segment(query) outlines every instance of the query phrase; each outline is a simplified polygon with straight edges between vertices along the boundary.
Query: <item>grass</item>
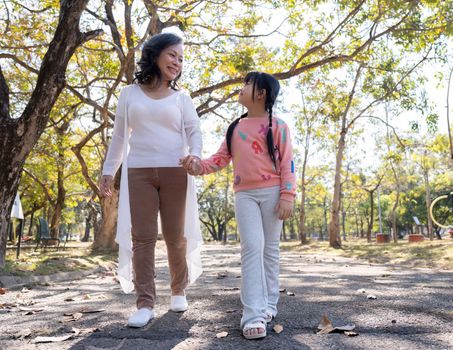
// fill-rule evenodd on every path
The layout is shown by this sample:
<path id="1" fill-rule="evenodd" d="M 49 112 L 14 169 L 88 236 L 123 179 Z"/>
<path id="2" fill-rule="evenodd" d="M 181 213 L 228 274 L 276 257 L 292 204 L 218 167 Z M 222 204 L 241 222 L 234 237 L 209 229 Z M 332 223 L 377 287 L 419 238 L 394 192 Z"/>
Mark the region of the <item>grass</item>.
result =
<path id="1" fill-rule="evenodd" d="M 7 249 L 6 264 L 5 268 L 2 272 L 3 275 L 28 276 L 33 275 L 47 275 L 59 272 L 64 272 L 86 270 L 95 268 L 115 259 L 115 254 L 98 252 L 92 252 L 90 243 L 79 243 L 66 246 L 65 250 L 55 251 L 55 247 L 50 247 L 45 250 L 39 249 L 36 252 L 32 249 L 22 249 L 19 259 L 16 259 L 16 249 Z"/>
<path id="2" fill-rule="evenodd" d="M 453 239 L 446 238 L 432 241 L 427 240 L 416 243 L 409 243 L 406 241 L 401 241 L 394 243 L 377 244 L 376 242 L 368 243 L 364 240 L 355 240 L 342 241 L 342 249 L 336 249 L 330 248 L 328 242 L 321 242 L 315 241 L 303 246 L 298 242 L 284 242 L 280 245 L 283 250 L 296 251 L 309 254 L 320 254 L 330 256 L 341 256 L 361 259 L 366 260 L 372 263 L 391 264 L 397 264 L 415 267 L 420 267 L 435 268 L 453 270 Z"/>

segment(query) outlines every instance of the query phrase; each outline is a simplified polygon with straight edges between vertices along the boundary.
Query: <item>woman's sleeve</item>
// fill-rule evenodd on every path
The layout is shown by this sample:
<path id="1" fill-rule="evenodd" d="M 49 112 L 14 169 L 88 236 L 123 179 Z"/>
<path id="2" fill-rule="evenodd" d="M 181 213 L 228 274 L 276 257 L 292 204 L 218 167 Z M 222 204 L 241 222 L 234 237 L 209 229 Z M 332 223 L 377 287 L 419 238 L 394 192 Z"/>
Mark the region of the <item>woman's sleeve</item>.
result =
<path id="1" fill-rule="evenodd" d="M 113 132 L 111 140 L 103 167 L 102 175 L 109 175 L 114 176 L 116 173 L 122 162 L 123 154 L 124 130 L 125 126 L 125 113 L 126 103 L 125 98 L 126 92 L 124 87 L 120 93 L 117 107 L 115 115 L 114 126 Z"/>
<path id="2" fill-rule="evenodd" d="M 225 139 L 221 145 L 217 152 L 206 159 L 201 160 L 202 171 L 201 175 L 209 174 L 217 171 L 225 167 L 230 163 L 231 157 L 229 153 L 227 147 Z"/>
<path id="3" fill-rule="evenodd" d="M 289 129 L 286 123 L 279 119 L 277 130 L 277 144 L 279 152 L 280 164 L 280 174 L 281 178 L 280 193 L 280 199 L 286 200 L 292 202 L 293 202 L 296 195 L 296 182 L 295 167 L 293 158 L 292 147 Z"/>
<path id="4" fill-rule="evenodd" d="M 184 127 L 186 135 L 189 148 L 189 154 L 201 158 L 202 146 L 202 135 L 201 133 L 199 117 L 196 110 L 192 100 L 190 96 L 186 94 L 183 94 L 183 111 Z"/>

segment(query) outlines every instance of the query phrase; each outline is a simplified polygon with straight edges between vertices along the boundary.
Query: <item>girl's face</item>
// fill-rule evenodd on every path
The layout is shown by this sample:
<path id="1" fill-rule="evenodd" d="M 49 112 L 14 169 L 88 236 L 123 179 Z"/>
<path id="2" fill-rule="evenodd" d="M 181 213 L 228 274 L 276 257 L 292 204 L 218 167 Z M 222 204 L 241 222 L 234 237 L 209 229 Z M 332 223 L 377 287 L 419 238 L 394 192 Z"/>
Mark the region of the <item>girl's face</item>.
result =
<path id="1" fill-rule="evenodd" d="M 171 81 L 175 79 L 182 72 L 183 62 L 183 53 L 184 47 L 182 43 L 174 45 L 168 47 L 161 52 L 156 62 L 161 73 L 163 81 Z"/>
<path id="2" fill-rule="evenodd" d="M 253 80 L 249 80 L 251 81 L 245 82 L 243 86 L 239 93 L 238 102 L 242 105 L 246 107 L 251 105 L 255 103 L 259 103 L 263 102 L 264 92 L 259 92 L 257 88 L 255 86 L 255 92 L 254 99 L 252 98 L 253 92 Z"/>

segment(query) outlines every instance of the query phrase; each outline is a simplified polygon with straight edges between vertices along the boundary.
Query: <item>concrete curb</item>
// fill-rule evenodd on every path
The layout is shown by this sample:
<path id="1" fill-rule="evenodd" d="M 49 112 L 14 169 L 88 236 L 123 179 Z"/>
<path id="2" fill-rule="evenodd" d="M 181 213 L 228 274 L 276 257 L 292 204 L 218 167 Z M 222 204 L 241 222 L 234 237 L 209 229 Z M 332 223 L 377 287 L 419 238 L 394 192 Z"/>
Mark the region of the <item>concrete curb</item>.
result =
<path id="1" fill-rule="evenodd" d="M 33 284 L 37 284 L 49 282 L 58 282 L 70 280 L 75 280 L 80 279 L 92 274 L 107 271 L 105 267 L 99 266 L 93 269 L 77 271 L 65 272 L 61 272 L 49 275 L 31 276 L 0 276 L 0 286 L 4 288 L 13 289 L 22 287 L 28 285 Z"/>

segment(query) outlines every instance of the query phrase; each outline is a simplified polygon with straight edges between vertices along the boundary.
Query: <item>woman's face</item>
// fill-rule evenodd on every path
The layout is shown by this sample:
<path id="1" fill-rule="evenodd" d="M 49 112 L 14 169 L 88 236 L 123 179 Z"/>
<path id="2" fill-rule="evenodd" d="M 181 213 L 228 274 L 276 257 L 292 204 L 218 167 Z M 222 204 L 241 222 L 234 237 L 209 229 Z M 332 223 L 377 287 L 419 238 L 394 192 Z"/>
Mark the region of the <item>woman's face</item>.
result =
<path id="1" fill-rule="evenodd" d="M 173 45 L 166 48 L 161 52 L 156 62 L 161 73 L 163 81 L 171 81 L 175 79 L 182 71 L 183 63 L 183 53 L 184 47 L 182 43 Z"/>

